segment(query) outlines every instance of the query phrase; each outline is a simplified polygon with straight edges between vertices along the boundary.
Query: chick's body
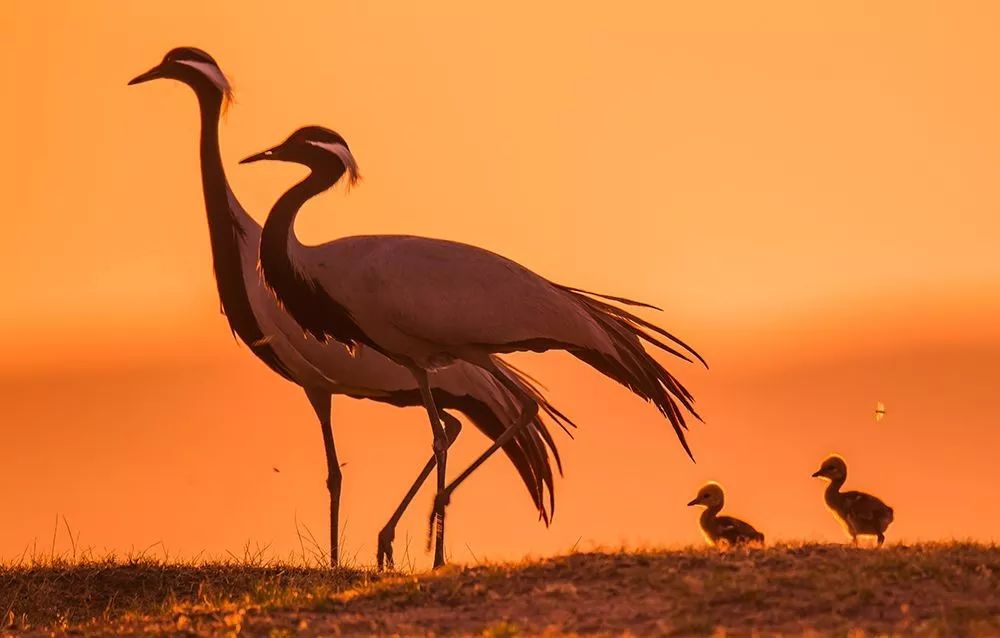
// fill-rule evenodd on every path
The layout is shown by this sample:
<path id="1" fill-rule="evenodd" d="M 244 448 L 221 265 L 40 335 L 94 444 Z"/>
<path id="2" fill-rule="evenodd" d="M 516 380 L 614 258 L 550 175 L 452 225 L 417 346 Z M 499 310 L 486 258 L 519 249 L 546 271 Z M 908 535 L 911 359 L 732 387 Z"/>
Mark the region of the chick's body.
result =
<path id="1" fill-rule="evenodd" d="M 840 520 L 852 538 L 853 542 L 857 543 L 857 537 L 864 535 L 876 536 L 879 546 L 883 545 L 885 538 L 884 533 L 894 518 L 893 509 L 876 497 L 866 493 L 857 491 L 840 492 L 840 489 L 846 481 L 847 473 L 846 463 L 838 456 L 834 455 L 825 460 L 818 471 L 813 474 L 814 477 L 827 478 L 830 482 L 824 494 L 825 502 L 836 518 Z"/>
<path id="2" fill-rule="evenodd" d="M 764 535 L 748 523 L 737 518 L 726 516 L 717 516 L 724 504 L 724 493 L 721 486 L 715 483 L 709 483 L 700 489 L 697 497 L 689 502 L 689 506 L 701 506 L 706 507 L 699 519 L 700 526 L 707 540 L 711 545 L 716 546 L 723 544 L 732 546 L 753 543 L 764 544 Z"/>

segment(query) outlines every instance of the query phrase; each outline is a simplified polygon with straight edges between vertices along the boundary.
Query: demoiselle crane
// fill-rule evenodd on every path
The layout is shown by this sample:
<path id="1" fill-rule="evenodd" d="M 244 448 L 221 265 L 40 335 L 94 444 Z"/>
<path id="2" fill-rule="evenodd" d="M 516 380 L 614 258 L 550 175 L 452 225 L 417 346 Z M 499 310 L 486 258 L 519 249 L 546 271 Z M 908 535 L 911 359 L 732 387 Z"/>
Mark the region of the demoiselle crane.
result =
<path id="1" fill-rule="evenodd" d="M 340 496 L 342 479 L 331 423 L 331 394 L 369 399 L 402 407 L 423 405 L 422 393 L 410 372 L 371 348 L 352 356 L 338 342 L 323 343 L 303 333 L 264 287 L 256 267 L 262 227 L 244 210 L 230 188 L 221 158 L 219 139 L 219 117 L 231 98 L 230 84 L 212 56 L 196 48 L 184 47 L 171 50 L 157 66 L 129 81 L 130 85 L 161 78 L 177 80 L 190 87 L 197 97 L 201 115 L 200 154 L 202 184 L 210 236 L 214 273 L 223 311 L 233 332 L 275 373 L 303 388 L 321 424 L 328 471 L 327 483 L 330 499 L 330 563 L 337 565 Z M 485 435 L 495 442 L 519 416 L 520 398 L 475 365 L 462 365 L 429 375 L 429 383 L 436 405 L 462 413 Z M 503 448 L 522 479 L 541 518 L 548 524 L 554 505 L 554 482 L 549 453 L 562 470 L 556 448 L 543 420 L 536 417 L 521 437 L 502 441 Z M 431 474 L 436 458 L 431 457 L 378 537 L 377 559 L 380 567 L 393 563 L 392 543 L 398 521 L 423 482 Z M 573 425 L 539 395 L 516 371 L 496 361 L 510 381 L 542 402 L 544 409 L 562 426 Z M 459 420 L 443 412 L 449 444 L 461 428 Z"/>
<path id="2" fill-rule="evenodd" d="M 263 227 L 260 260 L 264 279 L 301 328 L 320 340 L 336 339 L 350 348 L 371 348 L 409 369 L 420 387 L 432 429 L 438 491 L 431 517 L 431 536 L 435 538 L 435 565 L 443 564 L 444 514 L 452 492 L 484 461 L 537 415 L 538 403 L 500 367 L 493 354 L 564 349 L 655 405 L 671 424 L 686 453 L 691 454 L 684 435 L 684 408 L 697 418 L 689 391 L 642 347 L 640 339 L 691 362 L 686 354 L 658 337 L 662 337 L 705 363 L 690 347 L 657 326 L 596 297 L 642 306 L 626 299 L 592 294 L 554 283 L 495 253 L 465 244 L 413 236 L 383 235 L 347 237 L 315 246 L 302 245 L 292 227 L 302 205 L 346 176 L 350 184 L 359 179 L 358 165 L 344 138 L 332 130 L 312 125 L 295 131 L 285 142 L 241 161 L 275 160 L 299 163 L 311 169 L 309 175 L 277 199 Z M 457 478 L 445 486 L 447 439 L 430 385 L 429 372 L 463 361 L 480 367 L 521 400 L 521 417 Z"/>

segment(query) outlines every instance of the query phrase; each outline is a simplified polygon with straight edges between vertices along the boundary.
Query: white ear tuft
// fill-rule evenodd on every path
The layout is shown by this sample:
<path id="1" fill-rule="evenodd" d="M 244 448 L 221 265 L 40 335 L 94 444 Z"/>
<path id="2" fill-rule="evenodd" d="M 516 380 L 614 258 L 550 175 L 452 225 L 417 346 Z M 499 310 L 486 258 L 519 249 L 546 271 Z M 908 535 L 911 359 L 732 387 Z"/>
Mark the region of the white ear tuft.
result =
<path id="1" fill-rule="evenodd" d="M 221 91 L 228 96 L 231 90 L 229 82 L 218 67 L 210 63 L 190 60 L 177 60 L 177 63 L 186 65 L 199 71 L 215 85 Z"/>
<path id="2" fill-rule="evenodd" d="M 307 142 L 312 145 L 325 150 L 336 155 L 343 163 L 348 174 L 349 185 L 355 185 L 360 177 L 357 162 L 348 148 L 342 144 L 338 143 L 329 143 L 311 141 Z"/>

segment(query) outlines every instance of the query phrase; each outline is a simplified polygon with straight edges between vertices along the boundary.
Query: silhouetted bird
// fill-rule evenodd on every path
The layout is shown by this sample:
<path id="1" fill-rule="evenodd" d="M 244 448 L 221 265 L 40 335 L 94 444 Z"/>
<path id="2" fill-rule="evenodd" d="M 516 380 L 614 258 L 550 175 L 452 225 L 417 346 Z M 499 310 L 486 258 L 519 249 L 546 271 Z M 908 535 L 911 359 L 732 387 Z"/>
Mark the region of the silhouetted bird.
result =
<path id="1" fill-rule="evenodd" d="M 271 370 L 303 388 L 321 424 L 327 463 L 327 486 L 330 497 L 330 531 L 331 563 L 338 563 L 339 511 L 342 477 L 335 447 L 331 419 L 331 393 L 363 398 L 399 406 L 423 406 L 423 397 L 410 372 L 370 348 L 353 358 L 340 343 L 324 344 L 306 335 L 282 309 L 262 283 L 257 267 L 261 227 L 243 208 L 232 192 L 222 163 L 219 144 L 219 116 L 231 97 L 230 83 L 210 54 L 195 48 L 183 47 L 169 51 L 160 64 L 130 81 L 131 85 L 162 78 L 179 81 L 192 88 L 199 102 L 201 123 L 200 142 L 201 177 L 211 243 L 214 271 L 222 308 L 232 330 Z M 491 440 L 497 440 L 519 414 L 519 399 L 479 368 L 465 363 L 429 375 L 430 392 L 443 409 L 460 411 Z M 549 453 L 559 465 L 558 451 L 540 416 L 503 447 L 525 484 L 541 519 L 548 523 L 554 506 L 554 482 Z M 436 462 L 431 457 L 378 537 L 378 563 L 392 565 L 392 543 L 397 522 Z M 530 393 L 560 425 L 571 424 L 511 368 L 497 360 L 496 365 L 521 391 Z M 455 417 L 443 412 L 449 445 L 462 427 Z M 376 441 L 374 445 L 385 445 L 389 441 Z"/>
<path id="2" fill-rule="evenodd" d="M 717 546 L 722 542 L 732 546 L 750 543 L 764 543 L 764 535 L 749 524 L 739 519 L 727 516 L 718 516 L 724 505 L 724 492 L 721 486 L 714 482 L 709 482 L 699 490 L 698 495 L 688 503 L 688 506 L 701 506 L 705 508 L 700 517 L 699 523 L 708 543 Z"/>
<path id="3" fill-rule="evenodd" d="M 825 460 L 819 469 L 811 476 L 829 479 L 830 482 L 825 492 L 825 502 L 838 520 L 844 525 L 856 545 L 858 535 L 873 535 L 877 537 L 878 547 L 884 543 L 884 533 L 894 517 L 893 509 L 877 498 L 866 493 L 855 491 L 839 492 L 847 478 L 847 467 L 845 462 L 839 455 L 832 455 Z"/>
<path id="4" fill-rule="evenodd" d="M 683 408 L 694 414 L 691 394 L 640 344 L 640 338 L 686 360 L 692 360 L 646 331 L 654 331 L 700 359 L 694 351 L 665 331 L 613 305 L 592 298 L 576 289 L 554 284 L 509 259 L 480 248 L 455 242 L 408 236 L 376 235 L 350 237 L 311 247 L 300 243 L 292 227 L 302 204 L 346 177 L 350 184 L 358 179 L 358 165 L 344 138 L 329 129 L 313 126 L 299 129 L 281 144 L 242 161 L 277 160 L 305 164 L 312 172 L 278 199 L 266 221 L 261 241 L 261 268 L 266 282 L 303 329 L 321 340 L 333 338 L 351 347 L 368 346 L 408 368 L 421 388 L 433 433 L 438 493 L 431 519 L 432 536 L 436 526 L 435 565 L 443 564 L 443 537 L 445 509 L 452 491 L 501 445 L 537 414 L 537 401 L 497 366 L 494 353 L 564 349 L 655 405 L 670 422 L 685 449 Z M 460 361 L 475 364 L 521 400 L 521 418 L 467 469 L 446 487 L 444 474 L 447 450 L 436 401 L 429 389 L 427 372 Z M 640 305 L 618 298 L 611 300 Z"/>

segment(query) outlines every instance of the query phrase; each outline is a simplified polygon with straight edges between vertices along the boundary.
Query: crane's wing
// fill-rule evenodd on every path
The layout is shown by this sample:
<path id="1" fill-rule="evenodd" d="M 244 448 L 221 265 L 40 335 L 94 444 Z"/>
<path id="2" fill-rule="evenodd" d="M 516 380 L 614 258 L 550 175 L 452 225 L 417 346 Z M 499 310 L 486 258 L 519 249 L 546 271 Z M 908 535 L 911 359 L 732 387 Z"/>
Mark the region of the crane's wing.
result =
<path id="1" fill-rule="evenodd" d="M 308 271 L 329 295 L 345 307 L 376 341 L 395 331 L 444 348 L 477 345 L 503 349 L 541 339 L 583 347 L 596 347 L 612 353 L 613 345 L 572 296 L 513 261 L 480 248 L 461 243 L 410 236 L 363 236 L 346 238 L 304 251 Z"/>
<path id="2" fill-rule="evenodd" d="M 676 378 L 642 348 L 641 340 L 689 361 L 685 354 L 662 340 L 660 336 L 700 358 L 692 349 L 667 332 L 618 307 L 555 284 L 508 259 L 484 249 L 454 242 L 409 236 L 357 236 L 313 247 L 296 247 L 293 261 L 299 264 L 307 286 L 323 295 L 320 299 L 338 311 L 327 329 L 321 316 L 314 316 L 315 325 L 336 339 L 338 327 L 345 325 L 364 330 L 363 339 L 393 356 L 404 355 L 431 367 L 437 362 L 511 351 L 565 349 L 656 406 L 671 424 L 684 449 L 690 454 L 683 432 L 686 426 L 681 406 L 696 417 L 692 396 Z"/>

